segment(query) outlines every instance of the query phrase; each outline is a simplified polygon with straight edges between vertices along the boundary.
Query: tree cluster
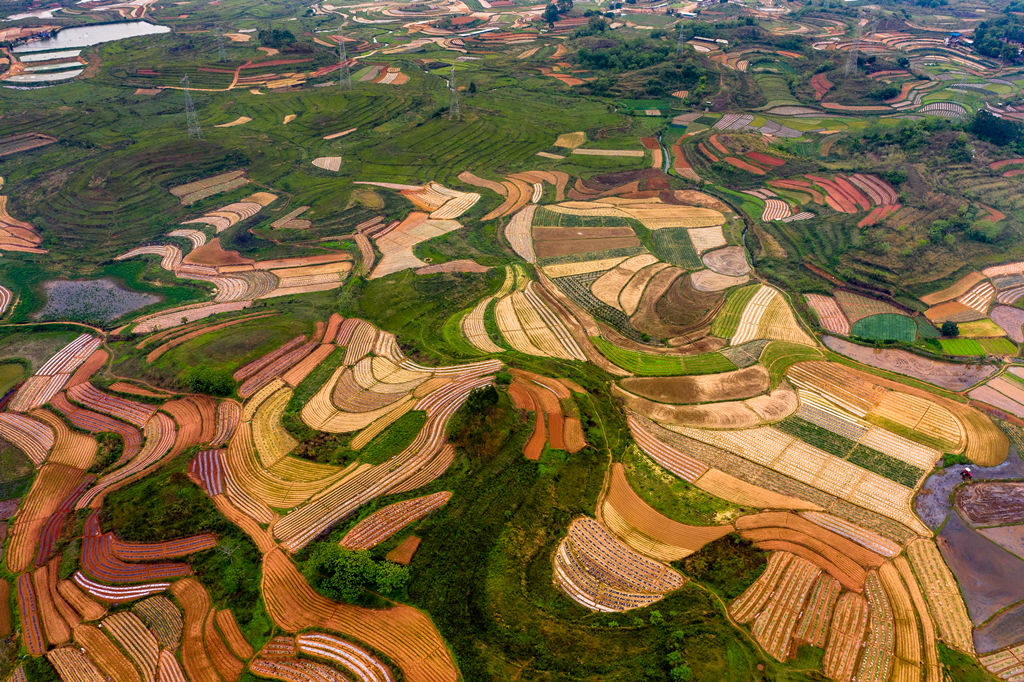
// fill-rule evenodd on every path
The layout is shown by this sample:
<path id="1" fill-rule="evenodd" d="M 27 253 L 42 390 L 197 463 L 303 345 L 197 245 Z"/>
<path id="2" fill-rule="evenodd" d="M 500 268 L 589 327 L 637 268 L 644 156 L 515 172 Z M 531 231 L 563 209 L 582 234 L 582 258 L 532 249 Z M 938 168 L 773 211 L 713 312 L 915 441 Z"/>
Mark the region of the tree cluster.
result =
<path id="1" fill-rule="evenodd" d="M 1010 12 L 1009 8 L 1005 14 L 989 21 L 981 22 L 976 28 L 974 34 L 974 49 L 983 55 L 1009 62 L 1018 62 L 1022 60 L 1018 47 L 1011 43 L 1024 43 L 1024 23 L 1018 15 Z"/>
<path id="2" fill-rule="evenodd" d="M 315 546 L 304 566 L 304 572 L 318 590 L 333 600 L 349 603 L 358 603 L 365 600 L 367 590 L 391 597 L 401 597 L 405 592 L 409 577 L 408 568 L 390 562 L 374 560 L 368 552 L 347 550 L 331 542 L 324 542 Z"/>

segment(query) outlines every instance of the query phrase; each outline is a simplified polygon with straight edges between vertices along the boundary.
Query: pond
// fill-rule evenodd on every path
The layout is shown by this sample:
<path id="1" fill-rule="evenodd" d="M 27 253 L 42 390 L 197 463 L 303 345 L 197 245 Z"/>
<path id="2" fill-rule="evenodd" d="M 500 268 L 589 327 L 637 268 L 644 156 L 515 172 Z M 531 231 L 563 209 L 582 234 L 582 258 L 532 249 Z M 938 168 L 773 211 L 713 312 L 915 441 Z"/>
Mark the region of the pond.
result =
<path id="1" fill-rule="evenodd" d="M 53 280 L 45 283 L 46 301 L 45 307 L 33 316 L 39 320 L 68 320 L 86 322 L 108 322 L 128 313 L 159 301 L 159 296 L 128 290 L 109 278 L 95 280 Z"/>
<path id="2" fill-rule="evenodd" d="M 132 37 L 168 33 L 172 30 L 169 26 L 157 25 L 144 21 L 134 21 L 132 22 L 119 22 L 67 28 L 60 31 L 54 37 L 38 41 L 31 41 L 13 48 L 14 53 L 38 52 L 45 50 L 64 50 L 90 46 Z"/>

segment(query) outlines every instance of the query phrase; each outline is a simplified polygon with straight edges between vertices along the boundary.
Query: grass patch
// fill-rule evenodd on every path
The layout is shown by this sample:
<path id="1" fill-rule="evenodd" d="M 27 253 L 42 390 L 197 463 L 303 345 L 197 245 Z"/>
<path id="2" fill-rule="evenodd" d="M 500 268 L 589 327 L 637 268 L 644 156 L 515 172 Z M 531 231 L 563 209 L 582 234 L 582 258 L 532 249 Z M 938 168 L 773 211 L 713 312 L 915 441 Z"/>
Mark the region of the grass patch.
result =
<path id="1" fill-rule="evenodd" d="M 624 467 L 629 484 L 645 502 L 657 511 L 678 522 L 695 525 L 714 525 L 728 522 L 740 515 L 756 510 L 738 506 L 708 493 L 667 471 L 644 455 L 636 448 L 629 448 L 624 457 Z"/>
<path id="2" fill-rule="evenodd" d="M 990 674 L 973 658 L 948 647 L 941 642 L 937 642 L 939 658 L 944 672 L 944 677 L 959 682 L 994 682 L 997 678 Z"/>
<path id="3" fill-rule="evenodd" d="M 759 362 L 767 368 L 770 374 L 772 386 L 776 386 L 782 379 L 790 367 L 797 363 L 807 361 L 819 361 L 825 359 L 820 351 L 804 345 L 782 341 L 772 341 L 763 349 Z"/>
<path id="4" fill-rule="evenodd" d="M 0 396 L 4 395 L 16 385 L 20 381 L 26 377 L 28 373 L 24 364 L 20 362 L 5 362 L 0 364 Z"/>
<path id="5" fill-rule="evenodd" d="M 358 460 L 374 465 L 383 463 L 390 457 L 399 453 L 409 445 L 420 431 L 426 422 L 427 417 L 426 412 L 419 410 L 408 412 L 395 421 L 392 425 L 376 436 L 364 447 L 358 451 Z"/>
<path id="6" fill-rule="evenodd" d="M 625 349 L 615 346 L 601 337 L 591 337 L 591 341 L 606 358 L 618 366 L 641 376 L 663 376 L 713 374 L 734 370 L 737 366 L 721 353 L 715 352 L 689 356 L 663 355 Z"/>
<path id="7" fill-rule="evenodd" d="M 0 500 L 19 497 L 27 491 L 35 472 L 32 462 L 22 451 L 4 440 L 0 440 Z"/>

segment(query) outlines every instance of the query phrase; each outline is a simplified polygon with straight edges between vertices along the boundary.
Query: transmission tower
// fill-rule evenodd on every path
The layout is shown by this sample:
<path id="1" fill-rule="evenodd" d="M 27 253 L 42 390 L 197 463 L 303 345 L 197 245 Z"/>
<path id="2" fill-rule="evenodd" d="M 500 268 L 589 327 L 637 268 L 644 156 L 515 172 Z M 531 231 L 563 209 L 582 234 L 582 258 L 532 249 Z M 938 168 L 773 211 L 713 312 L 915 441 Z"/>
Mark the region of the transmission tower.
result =
<path id="1" fill-rule="evenodd" d="M 460 105 L 458 97 L 458 92 L 455 80 L 455 68 L 452 64 L 449 81 L 450 103 L 449 119 L 453 120 L 457 120 L 461 118 L 461 114 Z"/>
<path id="2" fill-rule="evenodd" d="M 862 19 L 862 10 L 858 10 L 857 19 L 855 27 L 855 40 L 847 59 L 844 70 L 844 79 L 849 77 L 851 71 L 856 61 L 859 52 L 862 34 L 861 17 Z"/>
<path id="3" fill-rule="evenodd" d="M 352 89 L 352 84 L 351 75 L 348 63 L 344 37 L 339 29 L 338 39 L 339 45 L 339 84 L 341 89 Z"/>
<path id="4" fill-rule="evenodd" d="M 224 36 L 223 27 L 217 26 L 215 30 L 217 42 L 218 58 L 218 62 L 226 62 L 226 54 L 224 44 Z"/>
<path id="5" fill-rule="evenodd" d="M 676 51 L 677 55 L 682 55 L 685 50 L 686 42 L 683 31 L 681 25 L 677 32 L 677 49 Z"/>
<path id="6" fill-rule="evenodd" d="M 198 117 L 189 89 L 190 84 L 188 76 L 184 75 L 180 81 L 184 86 L 185 107 L 188 135 L 189 139 L 202 139 L 202 133 L 199 122 Z"/>

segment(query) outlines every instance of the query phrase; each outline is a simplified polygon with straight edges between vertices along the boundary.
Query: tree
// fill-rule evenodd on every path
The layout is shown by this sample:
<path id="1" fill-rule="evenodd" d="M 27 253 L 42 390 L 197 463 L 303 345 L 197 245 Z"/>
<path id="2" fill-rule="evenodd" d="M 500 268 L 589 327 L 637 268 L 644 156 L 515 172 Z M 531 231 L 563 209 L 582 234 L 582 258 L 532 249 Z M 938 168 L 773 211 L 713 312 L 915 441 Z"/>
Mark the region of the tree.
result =
<path id="1" fill-rule="evenodd" d="M 959 334 L 959 328 L 957 323 L 951 320 L 946 320 L 941 326 L 941 333 L 943 337 L 956 338 Z"/>
<path id="2" fill-rule="evenodd" d="M 559 17 L 559 12 L 557 7 L 553 4 L 549 4 L 545 9 L 543 16 L 543 20 L 550 25 L 557 21 Z"/>

